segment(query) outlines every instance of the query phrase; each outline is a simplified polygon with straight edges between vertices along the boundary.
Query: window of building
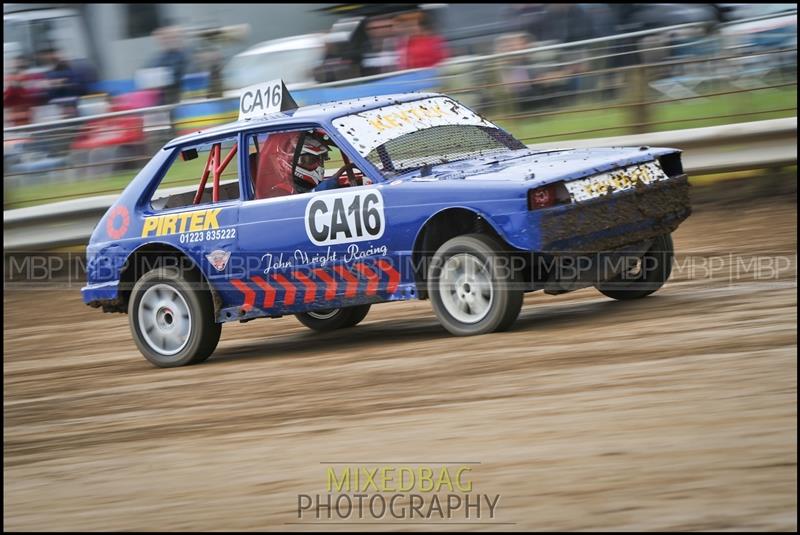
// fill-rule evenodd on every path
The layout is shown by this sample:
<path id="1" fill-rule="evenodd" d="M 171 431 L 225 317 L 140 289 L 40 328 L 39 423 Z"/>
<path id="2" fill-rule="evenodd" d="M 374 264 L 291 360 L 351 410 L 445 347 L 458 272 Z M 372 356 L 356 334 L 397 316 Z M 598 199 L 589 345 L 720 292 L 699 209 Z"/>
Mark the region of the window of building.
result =
<path id="1" fill-rule="evenodd" d="M 136 38 L 150 36 L 154 30 L 160 27 L 161 23 L 159 10 L 160 6 L 157 4 L 125 4 L 126 34 L 128 38 Z"/>

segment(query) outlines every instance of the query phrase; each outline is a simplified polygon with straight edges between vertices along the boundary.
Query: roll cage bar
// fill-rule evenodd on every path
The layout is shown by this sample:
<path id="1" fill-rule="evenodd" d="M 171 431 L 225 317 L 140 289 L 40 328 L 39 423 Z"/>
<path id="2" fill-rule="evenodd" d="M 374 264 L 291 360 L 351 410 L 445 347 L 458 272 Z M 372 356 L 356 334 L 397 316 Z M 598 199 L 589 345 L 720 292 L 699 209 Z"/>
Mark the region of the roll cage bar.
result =
<path id="1" fill-rule="evenodd" d="M 238 142 L 234 143 L 224 160 L 221 161 L 221 142 L 215 142 L 212 146 L 206 162 L 198 189 L 193 200 L 193 204 L 200 204 L 206 186 L 209 174 L 213 174 L 212 202 L 219 202 L 219 186 L 220 178 L 228 165 L 238 151 Z"/>

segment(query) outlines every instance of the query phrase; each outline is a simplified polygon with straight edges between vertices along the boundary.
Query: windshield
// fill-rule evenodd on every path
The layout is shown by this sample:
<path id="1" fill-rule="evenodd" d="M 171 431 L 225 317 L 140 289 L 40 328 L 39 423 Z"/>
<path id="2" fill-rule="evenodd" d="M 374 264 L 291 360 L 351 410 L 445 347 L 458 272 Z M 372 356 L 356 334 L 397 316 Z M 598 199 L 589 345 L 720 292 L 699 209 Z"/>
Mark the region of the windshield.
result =
<path id="1" fill-rule="evenodd" d="M 526 148 L 523 144 L 505 132 L 496 128 L 464 125 L 442 125 L 407 134 L 383 144 L 368 154 L 366 158 L 387 177 L 415 170 L 427 165 L 435 165 L 484 156 L 505 151 Z"/>
<path id="2" fill-rule="evenodd" d="M 425 166 L 442 164 L 510 150 L 524 149 L 525 145 L 467 108 L 446 97 L 435 97 L 380 108 L 346 116 L 334 120 L 334 124 L 358 152 L 373 164 L 387 177 L 415 170 Z"/>

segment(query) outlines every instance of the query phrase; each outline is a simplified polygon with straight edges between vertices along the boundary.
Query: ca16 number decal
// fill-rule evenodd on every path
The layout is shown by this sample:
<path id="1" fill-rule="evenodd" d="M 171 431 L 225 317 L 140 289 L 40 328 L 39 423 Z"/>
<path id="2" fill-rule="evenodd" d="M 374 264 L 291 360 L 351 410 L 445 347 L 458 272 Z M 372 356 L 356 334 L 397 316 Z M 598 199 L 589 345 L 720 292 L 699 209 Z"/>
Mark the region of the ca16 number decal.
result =
<path id="1" fill-rule="evenodd" d="M 315 245 L 329 245 L 378 239 L 383 235 L 385 226 L 384 205 L 382 196 L 378 190 L 370 190 L 317 196 L 306 205 L 305 221 L 306 231 L 309 238 Z"/>

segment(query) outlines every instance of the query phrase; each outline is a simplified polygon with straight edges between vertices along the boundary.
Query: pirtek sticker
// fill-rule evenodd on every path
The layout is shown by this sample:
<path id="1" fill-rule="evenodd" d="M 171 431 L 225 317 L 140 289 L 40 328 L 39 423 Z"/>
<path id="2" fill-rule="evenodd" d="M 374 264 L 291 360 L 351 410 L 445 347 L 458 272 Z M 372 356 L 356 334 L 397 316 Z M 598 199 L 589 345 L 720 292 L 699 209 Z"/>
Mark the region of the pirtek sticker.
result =
<path id="1" fill-rule="evenodd" d="M 428 107 L 421 105 L 410 107 L 404 110 L 400 110 L 379 115 L 368 121 L 371 126 L 379 131 L 401 127 L 406 124 L 424 121 L 426 119 L 431 119 L 444 117 L 446 113 L 452 116 L 456 115 L 451 111 L 442 110 L 440 104 L 430 104 Z"/>
<path id="2" fill-rule="evenodd" d="M 141 237 L 153 236 L 157 237 L 188 232 L 194 232 L 212 229 L 218 229 L 219 225 L 217 217 L 222 208 L 204 210 L 174 214 L 147 217 L 143 225 Z"/>

